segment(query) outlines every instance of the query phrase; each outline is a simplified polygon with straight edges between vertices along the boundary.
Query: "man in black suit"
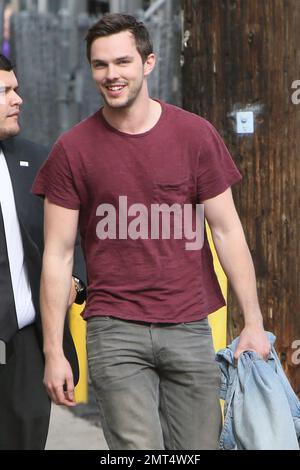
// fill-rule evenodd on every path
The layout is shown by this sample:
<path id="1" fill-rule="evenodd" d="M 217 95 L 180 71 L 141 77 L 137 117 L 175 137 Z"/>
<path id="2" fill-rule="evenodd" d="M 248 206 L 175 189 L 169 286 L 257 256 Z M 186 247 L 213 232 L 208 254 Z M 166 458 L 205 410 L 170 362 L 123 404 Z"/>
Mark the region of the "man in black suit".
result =
<path id="1" fill-rule="evenodd" d="M 39 307 L 39 290 L 43 244 L 43 203 L 29 192 L 37 171 L 47 156 L 47 150 L 43 147 L 15 136 L 20 132 L 18 121 L 22 100 L 18 93 L 18 83 L 9 59 L 0 54 L 0 279 L 0 337 L 1 345 L 0 368 L 0 449 L 44 449 L 48 431 L 50 412 L 50 402 L 43 383 L 44 363 L 42 344 L 42 336 Z M 76 376 L 74 382 L 78 382 L 78 364 L 75 350 L 69 331 L 66 325 L 64 337 L 64 347 Z M 82 260 L 78 256 L 74 271 L 79 278 L 84 277 Z M 70 282 L 71 286 L 69 305 L 76 299 L 77 281 Z M 65 396 L 66 404 L 74 404 L 74 398 L 66 389 Z"/>

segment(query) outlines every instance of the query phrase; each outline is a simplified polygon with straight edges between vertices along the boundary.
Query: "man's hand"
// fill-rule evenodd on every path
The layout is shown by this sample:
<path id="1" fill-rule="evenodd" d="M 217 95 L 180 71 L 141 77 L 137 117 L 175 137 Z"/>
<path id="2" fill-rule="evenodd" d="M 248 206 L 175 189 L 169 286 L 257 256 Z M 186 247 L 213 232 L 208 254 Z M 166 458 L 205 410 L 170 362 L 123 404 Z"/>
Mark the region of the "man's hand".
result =
<path id="1" fill-rule="evenodd" d="M 241 333 L 238 345 L 234 357 L 236 364 L 241 353 L 245 351 L 254 351 L 265 360 L 267 360 L 271 349 L 271 346 L 268 340 L 266 333 L 261 325 L 257 325 L 253 326 L 245 326 Z"/>
<path id="2" fill-rule="evenodd" d="M 71 367 L 69 363 L 64 356 L 55 356 L 47 358 L 46 356 L 46 361 L 44 379 L 44 384 L 47 390 L 49 396 L 54 403 L 58 405 L 63 405 L 71 407 L 76 405 L 74 397 L 74 388 L 73 375 Z"/>

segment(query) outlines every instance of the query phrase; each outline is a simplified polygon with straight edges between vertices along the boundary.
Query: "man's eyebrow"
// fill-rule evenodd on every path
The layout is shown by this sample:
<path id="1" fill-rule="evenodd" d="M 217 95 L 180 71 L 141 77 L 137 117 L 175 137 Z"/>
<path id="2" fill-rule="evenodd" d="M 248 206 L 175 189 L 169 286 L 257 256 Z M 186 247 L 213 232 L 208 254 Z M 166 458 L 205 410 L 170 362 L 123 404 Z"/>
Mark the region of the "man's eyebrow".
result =
<path id="1" fill-rule="evenodd" d="M 107 65 L 108 63 L 107 61 L 100 59 L 94 59 L 91 61 L 92 65 L 102 64 L 100 65 Z M 128 55 L 126 56 L 119 57 L 114 60 L 114 62 L 119 62 L 125 60 L 129 60 L 129 61 L 133 60 L 133 57 Z"/>
<path id="2" fill-rule="evenodd" d="M 95 64 L 101 64 L 105 65 L 108 63 L 103 60 L 99 59 L 94 59 L 90 62 L 94 65 Z"/>
<path id="3" fill-rule="evenodd" d="M 0 85 L 0 89 L 2 93 L 4 91 L 6 92 L 11 90 L 12 89 L 14 88 L 11 86 Z"/>
<path id="4" fill-rule="evenodd" d="M 117 61 L 128 60 L 133 60 L 133 57 L 128 55 L 126 56 L 120 57 L 115 60 L 117 63 Z"/>

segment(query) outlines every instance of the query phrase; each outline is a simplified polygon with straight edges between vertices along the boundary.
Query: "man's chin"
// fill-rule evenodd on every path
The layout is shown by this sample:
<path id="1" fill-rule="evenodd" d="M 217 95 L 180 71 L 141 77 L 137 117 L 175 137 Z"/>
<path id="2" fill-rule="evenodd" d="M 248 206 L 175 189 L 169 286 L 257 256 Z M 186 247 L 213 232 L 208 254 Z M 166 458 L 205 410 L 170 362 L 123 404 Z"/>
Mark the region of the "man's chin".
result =
<path id="1" fill-rule="evenodd" d="M 106 105 L 111 108 L 116 109 L 126 108 L 128 105 L 129 104 L 127 99 L 125 100 L 111 99 L 107 99 L 106 96 L 104 100 Z"/>
<path id="2" fill-rule="evenodd" d="M 20 127 L 17 125 L 9 128 L 0 129 L 0 139 L 3 140 L 13 137 L 19 134 L 20 131 Z"/>
<path id="3" fill-rule="evenodd" d="M 137 97 L 135 96 L 128 97 L 121 99 L 115 99 L 117 100 L 111 99 L 107 99 L 107 97 L 103 96 L 104 100 L 105 103 L 108 108 L 115 109 L 121 109 L 130 108 L 133 104 L 135 101 Z"/>

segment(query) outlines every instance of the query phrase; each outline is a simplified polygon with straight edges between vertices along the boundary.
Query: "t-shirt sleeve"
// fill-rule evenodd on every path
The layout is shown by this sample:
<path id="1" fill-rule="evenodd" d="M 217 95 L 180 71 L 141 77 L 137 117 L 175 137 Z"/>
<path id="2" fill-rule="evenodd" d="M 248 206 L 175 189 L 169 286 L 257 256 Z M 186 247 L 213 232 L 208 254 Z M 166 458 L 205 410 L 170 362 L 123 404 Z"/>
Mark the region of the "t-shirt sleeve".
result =
<path id="1" fill-rule="evenodd" d="M 233 160 L 227 148 L 219 134 L 211 124 L 207 123 L 205 134 L 199 153 L 197 183 L 198 198 L 201 203 L 208 199 L 215 197 L 224 192 L 227 188 L 240 181 L 242 177 Z"/>
<path id="2" fill-rule="evenodd" d="M 36 177 L 31 190 L 33 194 L 43 197 L 47 197 L 49 201 L 57 205 L 70 209 L 79 210 L 80 208 L 80 200 L 68 158 L 62 144 L 58 141 L 54 146 L 48 158 L 39 171 Z"/>

